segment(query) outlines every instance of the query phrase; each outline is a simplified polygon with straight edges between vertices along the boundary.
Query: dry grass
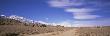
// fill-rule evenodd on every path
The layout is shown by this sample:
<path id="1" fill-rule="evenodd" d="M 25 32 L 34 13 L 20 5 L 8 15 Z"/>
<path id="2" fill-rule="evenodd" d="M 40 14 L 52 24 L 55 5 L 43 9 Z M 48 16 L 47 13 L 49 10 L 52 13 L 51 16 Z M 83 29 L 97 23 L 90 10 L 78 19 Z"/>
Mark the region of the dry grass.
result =
<path id="1" fill-rule="evenodd" d="M 99 28 L 91 27 L 92 28 L 88 27 L 90 28 L 84 27 L 86 28 L 79 28 L 75 34 L 79 36 L 110 36 L 110 27 L 103 27 Z"/>
<path id="2" fill-rule="evenodd" d="M 29 34 L 27 35 L 36 34 L 46 33 L 60 31 L 64 31 L 69 29 L 71 28 L 68 28 L 60 26 L 55 26 L 47 25 L 40 23 L 30 23 L 20 22 L 19 20 L 9 19 L 4 17 L 0 17 L 0 36 L 21 36 L 25 35 Z"/>
<path id="3" fill-rule="evenodd" d="M 62 27 L 51 27 L 53 26 L 49 27 L 42 27 L 34 26 L 36 27 L 31 26 L 19 25 L 0 25 L 0 36 L 6 36 L 6 35 L 11 33 L 13 35 L 14 34 L 18 35 L 22 35 L 29 34 L 27 35 L 37 34 L 46 33 L 59 31 L 63 31 L 68 30 L 68 28 Z"/>

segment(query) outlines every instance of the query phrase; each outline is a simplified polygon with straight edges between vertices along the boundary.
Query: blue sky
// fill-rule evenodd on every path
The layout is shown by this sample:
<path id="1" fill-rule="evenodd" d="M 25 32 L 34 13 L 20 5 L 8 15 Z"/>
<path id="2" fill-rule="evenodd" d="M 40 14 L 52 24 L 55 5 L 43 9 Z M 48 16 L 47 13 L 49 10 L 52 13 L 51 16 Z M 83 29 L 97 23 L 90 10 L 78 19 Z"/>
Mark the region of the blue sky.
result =
<path id="1" fill-rule="evenodd" d="M 49 23 L 60 24 L 66 26 L 71 26 L 69 25 L 78 26 L 86 26 L 101 25 L 110 25 L 109 20 L 110 22 L 110 6 L 109 8 L 110 4 L 110 0 L 0 0 L 0 14 L 9 15 L 7 16 L 12 15 L 16 15 L 25 17 L 33 20 L 37 20 Z"/>

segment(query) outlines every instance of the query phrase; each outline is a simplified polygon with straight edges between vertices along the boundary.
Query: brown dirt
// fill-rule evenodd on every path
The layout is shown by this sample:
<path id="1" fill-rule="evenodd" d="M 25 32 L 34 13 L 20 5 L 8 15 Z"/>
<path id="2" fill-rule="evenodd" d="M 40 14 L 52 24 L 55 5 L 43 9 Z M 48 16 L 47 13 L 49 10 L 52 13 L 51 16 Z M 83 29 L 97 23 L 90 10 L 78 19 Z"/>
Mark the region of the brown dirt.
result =
<path id="1" fill-rule="evenodd" d="M 58 32 L 48 33 L 35 35 L 27 35 L 30 36 L 110 36 L 110 27 L 108 28 L 77 28 L 67 31 L 60 32 L 62 31 Z"/>

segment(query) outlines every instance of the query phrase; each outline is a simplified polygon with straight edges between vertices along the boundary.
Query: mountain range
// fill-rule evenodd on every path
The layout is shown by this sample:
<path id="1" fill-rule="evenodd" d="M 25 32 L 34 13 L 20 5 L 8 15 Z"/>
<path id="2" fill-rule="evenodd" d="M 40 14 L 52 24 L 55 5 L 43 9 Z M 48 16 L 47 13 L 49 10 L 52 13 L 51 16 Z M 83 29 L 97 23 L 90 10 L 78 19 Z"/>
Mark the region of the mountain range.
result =
<path id="1" fill-rule="evenodd" d="M 37 21 L 25 18 L 25 17 L 14 15 L 8 16 L 2 15 L 0 16 L 5 18 L 17 20 L 21 22 L 28 23 L 34 23 L 32 24 L 39 23 L 46 24 L 48 23 L 44 23 L 40 21 Z"/>

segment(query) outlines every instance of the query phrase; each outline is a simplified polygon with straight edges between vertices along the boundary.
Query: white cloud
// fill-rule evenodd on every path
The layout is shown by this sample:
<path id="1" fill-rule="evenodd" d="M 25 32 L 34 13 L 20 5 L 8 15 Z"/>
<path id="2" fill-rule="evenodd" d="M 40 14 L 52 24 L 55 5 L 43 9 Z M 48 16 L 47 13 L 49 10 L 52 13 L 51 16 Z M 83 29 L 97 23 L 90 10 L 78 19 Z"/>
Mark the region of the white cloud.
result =
<path id="1" fill-rule="evenodd" d="M 59 7 L 57 8 L 66 7 L 75 6 L 79 6 L 83 4 L 83 3 L 78 2 L 74 2 L 77 0 L 72 1 L 74 0 L 52 0 L 48 1 L 48 2 L 51 7 Z"/>
<path id="2" fill-rule="evenodd" d="M 64 9 L 64 11 L 68 12 L 72 14 L 73 14 L 73 18 L 75 19 L 82 19 L 80 20 L 84 19 L 82 20 L 88 19 L 94 19 L 102 17 L 102 16 L 94 14 L 91 14 L 97 11 L 97 9 L 93 7 L 100 7 L 104 6 L 100 3 L 96 1 L 80 0 L 50 0 L 48 3 L 51 7 L 62 8 Z M 103 22 L 103 23 L 109 23 L 106 21 L 104 22 L 102 20 L 97 22 L 96 20 L 92 21 L 90 20 L 89 22 L 87 21 L 86 21 L 82 22 L 84 21 L 79 21 L 75 20 L 75 21 L 73 26 L 95 26 L 91 24 L 97 24 L 98 23 L 99 24 Z M 70 22 L 67 22 L 68 23 L 64 25 L 70 25 Z M 62 21 L 61 25 L 64 23 L 66 22 L 63 22 Z M 99 8 L 98 10 L 100 10 Z M 99 4 L 100 4 L 100 5 L 99 6 Z M 93 6 L 90 6 L 91 5 Z M 66 8 L 65 9 L 65 7 L 66 7 Z M 76 24 L 76 22 L 77 22 L 77 23 Z M 71 24 L 72 24 L 72 23 L 71 22 Z"/>
<path id="3" fill-rule="evenodd" d="M 78 13 L 76 12 L 81 13 L 85 13 L 94 11 L 96 9 L 84 8 L 68 8 L 66 9 L 65 10 L 65 11 L 70 12 Z"/>
<path id="4" fill-rule="evenodd" d="M 51 7 L 62 8 L 63 6 L 64 10 L 64 11 L 69 12 L 71 12 L 73 14 L 73 18 L 76 19 L 95 19 L 101 16 L 97 15 L 91 15 L 91 12 L 93 12 L 97 9 L 87 8 L 76 8 L 73 6 L 80 6 L 85 5 L 84 1 L 80 0 L 50 0 L 48 3 Z M 70 7 L 74 7 L 75 8 L 70 8 Z M 64 8 L 65 7 L 67 8 Z M 69 8 L 68 9 L 68 7 L 69 7 Z"/>
<path id="5" fill-rule="evenodd" d="M 80 16 L 75 16 L 72 18 L 77 19 L 95 19 L 99 17 L 100 17 L 102 16 L 94 15 L 78 15 Z"/>
<path id="6" fill-rule="evenodd" d="M 96 19 L 97 18 L 102 16 L 96 15 L 91 15 L 91 12 L 95 11 L 95 9 L 83 8 L 69 8 L 64 11 L 71 12 L 73 14 L 73 18 L 76 19 Z"/>

